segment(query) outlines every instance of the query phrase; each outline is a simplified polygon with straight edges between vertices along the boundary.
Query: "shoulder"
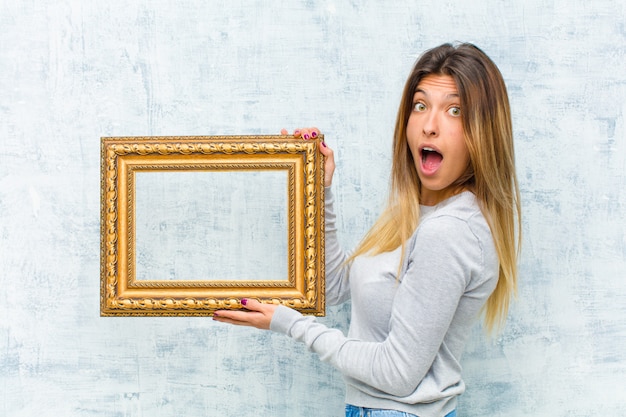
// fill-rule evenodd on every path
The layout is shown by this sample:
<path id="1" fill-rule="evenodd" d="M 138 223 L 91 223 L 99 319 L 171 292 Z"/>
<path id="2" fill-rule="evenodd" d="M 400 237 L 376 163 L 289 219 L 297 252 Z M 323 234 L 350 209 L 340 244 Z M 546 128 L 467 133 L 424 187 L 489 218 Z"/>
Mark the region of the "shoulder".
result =
<path id="1" fill-rule="evenodd" d="M 456 235 L 460 232 L 465 231 L 472 235 L 478 240 L 492 240 L 492 235 L 487 221 L 481 210 L 476 197 L 470 192 L 464 192 L 445 201 L 430 209 L 423 215 L 416 232 L 432 232 L 438 230 L 442 233 L 452 233 Z"/>
<path id="2" fill-rule="evenodd" d="M 468 192 L 460 194 L 425 212 L 407 248 L 408 258 L 405 264 L 407 268 L 429 271 L 430 275 L 439 277 L 439 282 L 462 282 L 465 289 L 482 287 L 486 282 L 497 282 L 498 264 L 497 252 L 489 226 L 474 195 Z"/>
<path id="3" fill-rule="evenodd" d="M 439 254 L 446 251 L 451 255 L 474 258 L 483 258 L 486 253 L 495 253 L 495 247 L 489 225 L 481 210 L 476 197 L 470 192 L 464 192 L 443 202 L 437 206 L 428 209 L 423 215 L 413 236 L 409 251 L 417 251 L 422 254 L 428 252 Z"/>

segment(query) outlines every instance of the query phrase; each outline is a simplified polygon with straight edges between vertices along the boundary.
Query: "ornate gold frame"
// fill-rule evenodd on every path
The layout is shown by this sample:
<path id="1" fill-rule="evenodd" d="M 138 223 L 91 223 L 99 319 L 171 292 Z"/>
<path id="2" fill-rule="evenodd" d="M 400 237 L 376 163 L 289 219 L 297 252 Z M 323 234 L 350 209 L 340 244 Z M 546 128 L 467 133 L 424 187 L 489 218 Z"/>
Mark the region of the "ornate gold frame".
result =
<path id="1" fill-rule="evenodd" d="M 240 309 L 242 298 L 255 298 L 265 303 L 283 304 L 307 314 L 322 316 L 325 310 L 324 259 L 324 215 L 323 158 L 318 149 L 320 139 L 305 140 L 284 136 L 189 136 L 181 137 L 101 137 L 101 316 L 207 316 L 219 309 Z M 241 170 L 285 169 L 288 173 L 288 257 L 289 275 L 287 280 L 244 281 L 240 280 L 136 280 L 134 275 L 135 265 L 135 173 L 154 170 L 201 171 L 216 170 L 229 171 Z"/>

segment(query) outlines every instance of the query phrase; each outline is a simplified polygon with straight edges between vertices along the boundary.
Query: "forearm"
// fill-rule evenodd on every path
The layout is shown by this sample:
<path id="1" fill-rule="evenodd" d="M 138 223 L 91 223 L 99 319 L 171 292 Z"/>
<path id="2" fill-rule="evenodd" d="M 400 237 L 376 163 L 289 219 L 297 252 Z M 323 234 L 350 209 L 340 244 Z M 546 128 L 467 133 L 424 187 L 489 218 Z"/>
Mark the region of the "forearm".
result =
<path id="1" fill-rule="evenodd" d="M 325 205 L 325 271 L 326 301 L 328 305 L 336 305 L 346 301 L 349 297 L 349 288 L 347 280 L 348 272 L 348 266 L 346 262 L 348 256 L 343 250 L 339 243 L 336 222 L 336 215 L 334 209 L 334 196 L 330 187 L 327 187 L 325 191 L 326 200 Z"/>

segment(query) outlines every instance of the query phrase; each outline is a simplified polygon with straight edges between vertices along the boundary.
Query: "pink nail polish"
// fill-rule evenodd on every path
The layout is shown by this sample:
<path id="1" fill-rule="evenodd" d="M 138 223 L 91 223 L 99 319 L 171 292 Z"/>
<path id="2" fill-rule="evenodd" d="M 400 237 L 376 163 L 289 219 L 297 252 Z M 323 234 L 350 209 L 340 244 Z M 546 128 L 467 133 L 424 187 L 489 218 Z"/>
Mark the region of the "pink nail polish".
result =
<path id="1" fill-rule="evenodd" d="M 327 146 L 324 141 L 323 143 L 322 141 L 322 146 L 326 148 Z"/>
<path id="2" fill-rule="evenodd" d="M 311 134 L 312 139 L 313 138 L 317 137 L 317 134 L 314 130 Z"/>
<path id="3" fill-rule="evenodd" d="M 309 135 L 307 134 L 305 134 L 303 138 L 306 140 L 310 139 L 309 138 Z"/>
<path id="4" fill-rule="evenodd" d="M 248 300 L 244 298 L 244 299 L 241 300 L 241 304 L 244 306 L 247 304 Z"/>

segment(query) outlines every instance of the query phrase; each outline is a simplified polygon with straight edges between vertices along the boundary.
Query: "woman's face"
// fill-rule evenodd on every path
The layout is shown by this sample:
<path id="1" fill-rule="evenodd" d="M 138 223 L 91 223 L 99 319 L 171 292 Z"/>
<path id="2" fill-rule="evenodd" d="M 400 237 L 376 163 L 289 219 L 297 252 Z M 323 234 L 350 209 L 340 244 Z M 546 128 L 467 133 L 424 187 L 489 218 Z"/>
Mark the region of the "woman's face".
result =
<path id="1" fill-rule="evenodd" d="M 462 110 L 460 106 L 460 98 L 455 81 L 451 76 L 443 75 L 428 75 L 420 81 L 414 94 L 412 111 L 409 117 L 406 129 L 408 144 L 415 162 L 417 172 L 422 185 L 420 199 L 420 203 L 426 205 L 434 205 L 462 191 L 460 186 L 454 184 L 466 171 L 470 161 L 469 152 L 465 142 L 462 121 Z"/>

